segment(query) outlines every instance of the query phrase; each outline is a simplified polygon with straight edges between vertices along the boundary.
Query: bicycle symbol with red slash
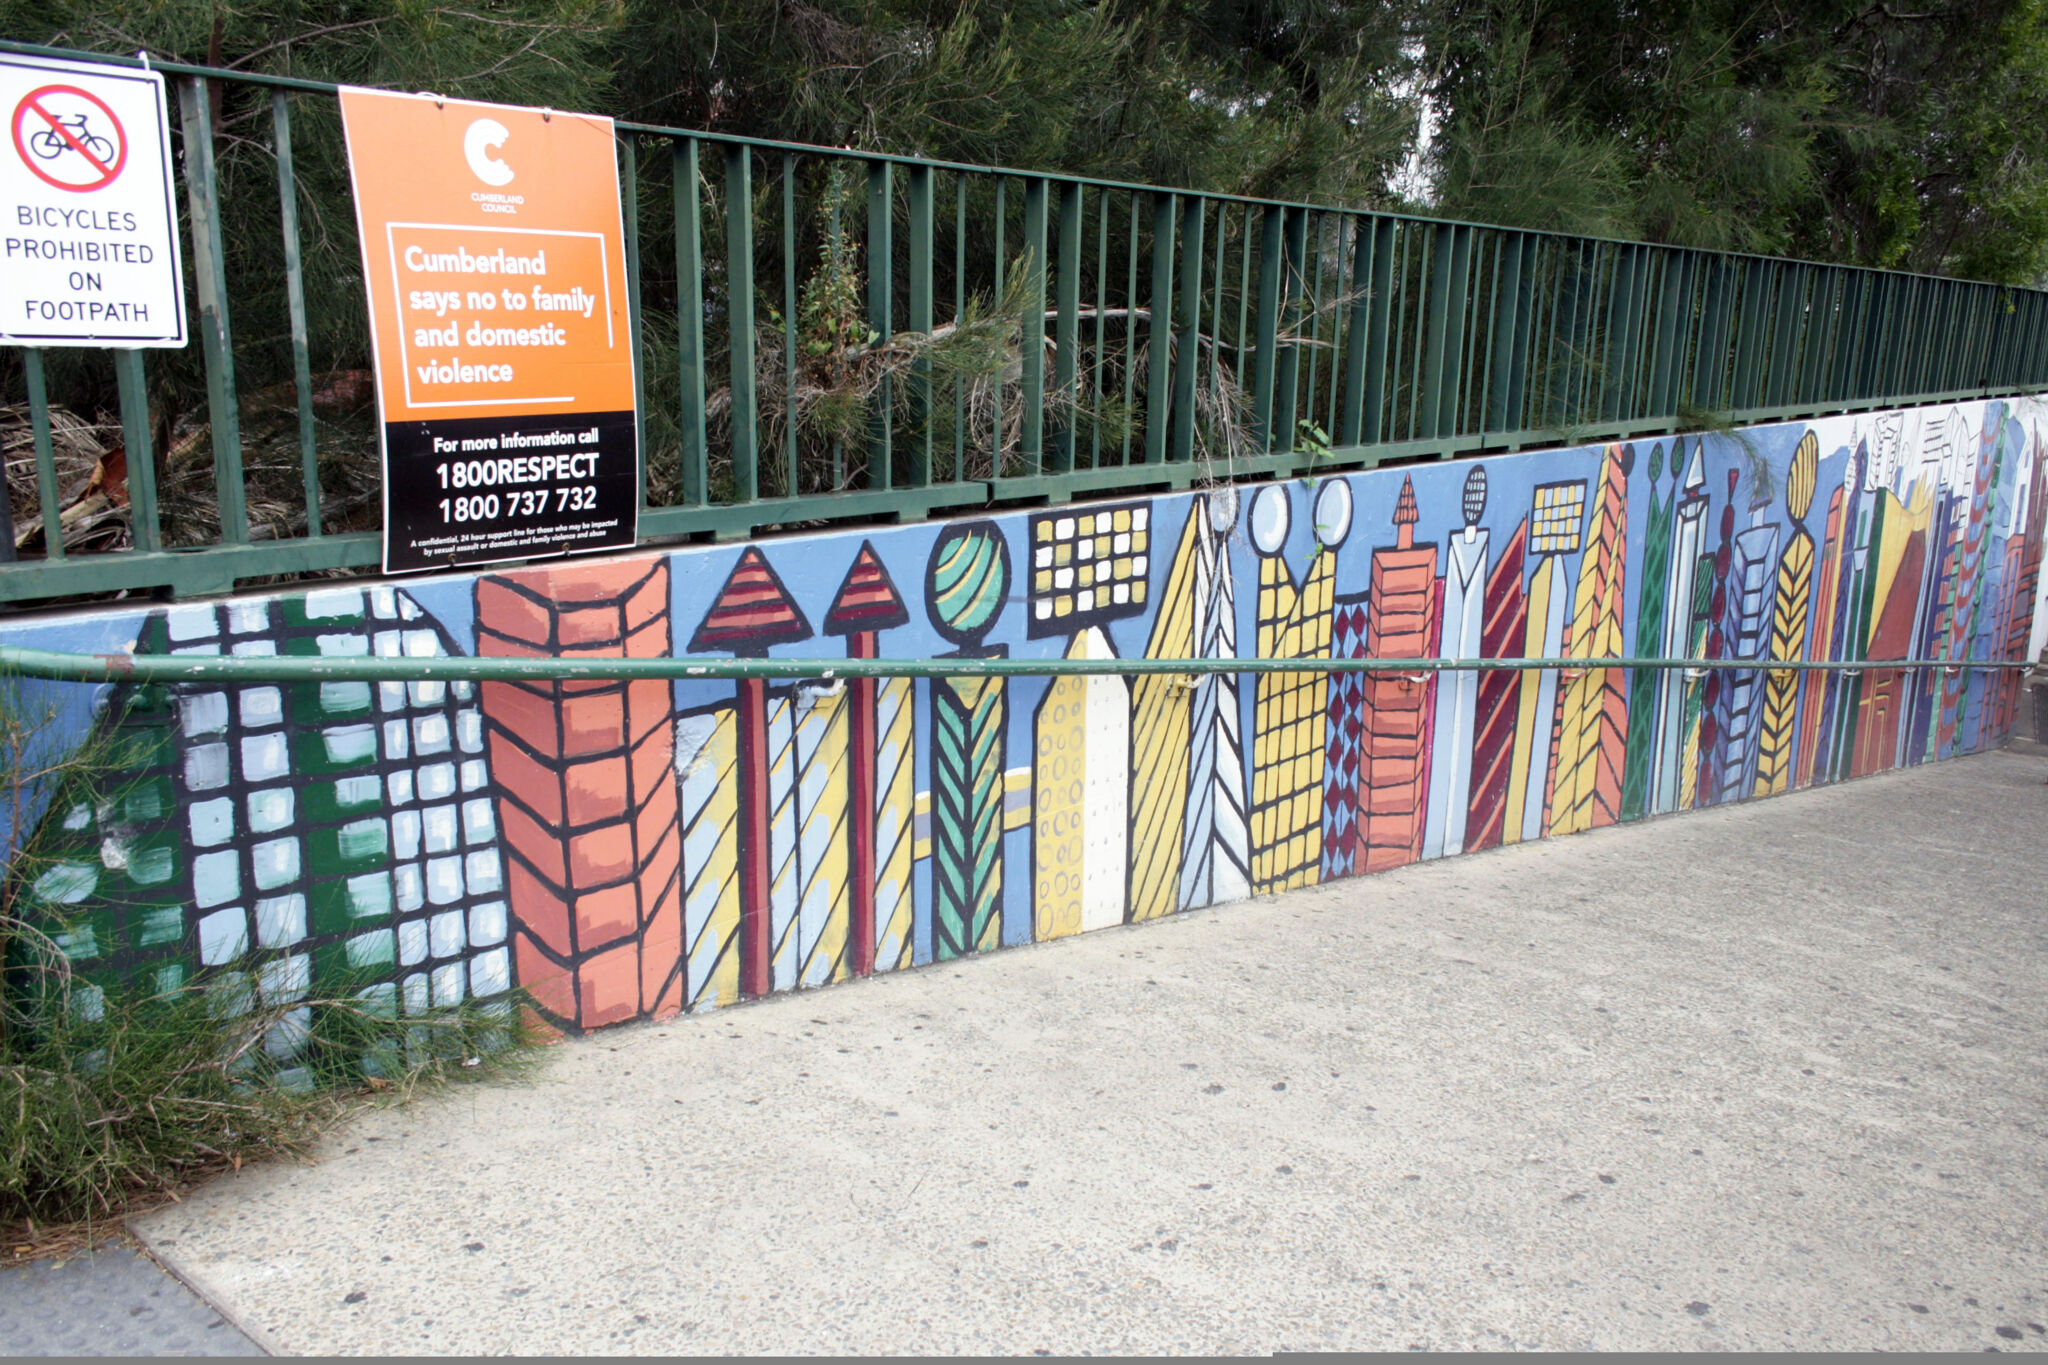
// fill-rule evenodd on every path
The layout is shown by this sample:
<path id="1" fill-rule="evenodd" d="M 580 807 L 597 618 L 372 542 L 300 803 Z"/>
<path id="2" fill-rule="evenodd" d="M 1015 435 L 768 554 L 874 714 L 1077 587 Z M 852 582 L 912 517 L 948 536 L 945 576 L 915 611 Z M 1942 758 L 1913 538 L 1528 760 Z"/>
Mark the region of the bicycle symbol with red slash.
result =
<path id="1" fill-rule="evenodd" d="M 86 90 L 67 85 L 47 85 L 30 92 L 16 105 L 11 122 L 13 144 L 24 165 L 36 176 L 57 189 L 83 194 L 105 188 L 120 175 L 127 157 L 127 134 L 110 106 Z"/>

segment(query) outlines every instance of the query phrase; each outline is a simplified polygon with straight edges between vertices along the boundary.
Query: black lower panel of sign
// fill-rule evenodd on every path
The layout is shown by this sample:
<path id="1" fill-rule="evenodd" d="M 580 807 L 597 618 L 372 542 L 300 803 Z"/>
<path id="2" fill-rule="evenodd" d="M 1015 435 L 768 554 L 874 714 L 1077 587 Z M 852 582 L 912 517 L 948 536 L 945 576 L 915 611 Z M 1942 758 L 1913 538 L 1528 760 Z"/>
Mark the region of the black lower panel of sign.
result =
<path id="1" fill-rule="evenodd" d="M 458 419 L 388 424 L 385 429 L 386 519 L 384 565 L 386 572 L 404 572 L 631 547 L 636 539 L 638 453 L 634 413 L 629 412 Z"/>

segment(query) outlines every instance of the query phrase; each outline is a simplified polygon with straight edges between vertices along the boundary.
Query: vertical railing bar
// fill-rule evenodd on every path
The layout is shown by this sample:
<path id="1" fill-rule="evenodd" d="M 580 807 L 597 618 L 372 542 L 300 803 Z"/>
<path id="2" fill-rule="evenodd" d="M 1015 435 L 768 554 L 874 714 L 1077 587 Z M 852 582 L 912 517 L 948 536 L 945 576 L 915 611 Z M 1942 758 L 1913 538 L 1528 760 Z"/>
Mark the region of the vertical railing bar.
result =
<path id="1" fill-rule="evenodd" d="M 1139 294 L 1138 262 L 1140 241 L 1139 199 L 1137 191 L 1126 191 L 1128 206 L 1127 280 L 1123 379 L 1123 402 L 1125 413 L 1121 454 L 1122 465 L 1127 468 L 1132 464 L 1131 452 L 1134 430 L 1136 359 L 1137 317 Z"/>
<path id="2" fill-rule="evenodd" d="M 1832 369 L 1832 398 L 1846 403 L 1856 397 L 1856 380 L 1862 348 L 1862 324 L 1867 305 L 1867 277 L 1859 271 L 1845 272 L 1845 290 L 1843 314 L 1837 334 L 1837 346 Z"/>
<path id="3" fill-rule="evenodd" d="M 1337 346 L 1343 342 L 1343 310 L 1331 306 L 1331 301 L 1343 291 L 1343 216 L 1325 209 L 1315 224 L 1315 344 L 1309 353 L 1309 396 L 1305 410 L 1326 436 L 1337 429 Z M 1319 389 L 1329 390 L 1329 409 L 1318 421 L 1315 406 Z M 1334 288 L 1326 281 L 1332 259 L 1337 265 L 1337 281 Z M 1329 346 L 1323 346 L 1323 320 L 1329 318 Z M 1337 234 L 1338 246 L 1324 246 L 1332 228 Z M 1329 357 L 1329 380 L 1323 381 L 1323 359 Z"/>
<path id="4" fill-rule="evenodd" d="M 614 133 L 621 155 L 620 178 L 624 262 L 626 271 L 630 353 L 632 358 L 636 458 L 634 464 L 634 508 L 646 507 L 645 451 L 646 447 L 644 374 L 645 364 L 642 348 L 643 310 L 640 242 L 637 134 Z"/>
<path id="5" fill-rule="evenodd" d="M 1570 372 L 1569 357 L 1560 357 L 1558 349 L 1559 321 L 1567 315 L 1567 301 L 1575 311 L 1581 276 L 1579 260 L 1583 253 L 1583 244 L 1572 243 L 1555 251 L 1556 262 L 1547 293 L 1548 328 L 1543 348 L 1544 362 L 1541 420 L 1529 423 L 1533 427 L 1563 427 L 1568 409 Z M 1570 333 L 1568 325 L 1565 331 L 1565 346 L 1569 351 Z"/>
<path id="6" fill-rule="evenodd" d="M 1364 406 L 1366 398 L 1366 348 L 1371 326 L 1371 302 L 1370 277 L 1373 266 L 1372 249 L 1376 229 L 1372 219 L 1350 214 L 1347 219 L 1353 233 L 1350 276 L 1349 321 L 1346 333 L 1342 370 L 1344 377 L 1343 410 L 1334 429 L 1336 445 L 1353 446 L 1360 444 L 1364 426 Z"/>
<path id="7" fill-rule="evenodd" d="M 1639 251 L 1634 245 L 1617 248 L 1613 289 L 1608 296 L 1608 334 L 1607 358 L 1603 368 L 1597 412 L 1602 421 L 1620 420 L 1624 409 L 1621 368 L 1625 355 L 1628 328 L 1627 318 L 1633 307 L 1633 296 Z"/>
<path id="8" fill-rule="evenodd" d="M 1476 411 L 1478 430 L 1483 433 L 1492 404 L 1495 350 L 1500 331 L 1501 276 L 1506 248 L 1506 234 L 1488 229 L 1482 235 L 1474 256 L 1480 261 L 1474 271 L 1486 278 L 1485 288 L 1473 290 L 1468 325 L 1468 379 L 1457 410 L 1458 424 L 1452 435 L 1463 435 L 1466 416 Z M 1490 270 L 1485 260 L 1490 256 Z"/>
<path id="9" fill-rule="evenodd" d="M 1496 432 L 1508 429 L 1508 416 L 1513 398 L 1514 347 L 1521 328 L 1520 300 L 1522 253 L 1528 239 L 1521 233 L 1509 238 L 1504 234 L 1496 252 L 1493 307 L 1482 432 Z M 1493 382 L 1496 371 L 1502 377 L 1497 387 Z"/>
<path id="10" fill-rule="evenodd" d="M 1900 306 L 1901 280 L 1894 276 L 1880 276 L 1877 281 L 1876 300 L 1866 326 L 1866 350 L 1861 367 L 1861 397 L 1874 398 L 1883 392 L 1883 381 L 1887 374 L 1892 325 Z"/>
<path id="11" fill-rule="evenodd" d="M 999 175 L 995 177 L 994 290 L 996 305 L 999 309 L 1007 306 L 1006 218 L 1007 214 L 1007 177 Z M 1002 381 L 997 381 L 991 405 L 991 478 L 1002 478 L 1005 474 L 1003 415 L 1005 400 Z"/>
<path id="12" fill-rule="evenodd" d="M 1690 312 L 1692 271 L 1696 258 L 1694 252 L 1681 255 L 1661 253 L 1664 265 L 1664 278 L 1655 303 L 1656 332 L 1653 354 L 1647 358 L 1651 374 L 1646 417 L 1659 418 L 1675 415 L 1682 359 L 1681 350 L 1685 322 Z"/>
<path id="13" fill-rule="evenodd" d="M 1700 295 L 1714 264 L 1703 252 L 1686 252 L 1686 268 L 1680 276 L 1677 294 L 1677 315 L 1671 319 L 1671 385 L 1665 394 L 1665 411 L 1677 412 L 1698 372 L 1698 358 L 1694 344 L 1700 337 L 1700 319 L 1706 310 L 1700 301 Z"/>
<path id="14" fill-rule="evenodd" d="M 1673 411 L 1690 401 L 1697 402 L 1705 361 L 1703 350 L 1711 323 L 1714 284 L 1719 257 L 1704 253 L 1689 253 L 1688 258 L 1687 285 L 1681 300 L 1674 357 Z"/>
<path id="15" fill-rule="evenodd" d="M 1324 249 L 1324 241 L 1333 215 L 1326 211 L 1317 212 L 1313 238 L 1315 263 L 1313 288 L 1305 293 L 1310 323 L 1306 390 L 1301 409 L 1307 421 L 1314 422 L 1317 416 L 1317 398 L 1323 351 L 1322 334 L 1325 311 L 1327 254 Z M 1333 343 L 1335 339 L 1335 317 L 1333 313 Z M 1304 282 L 1308 278 L 1304 261 Z M 1334 357 L 1334 347 L 1329 353 Z"/>
<path id="16" fill-rule="evenodd" d="M 1414 298 L 1414 335 L 1411 356 L 1409 417 L 1406 439 L 1413 440 L 1432 434 L 1434 392 L 1425 370 L 1427 349 L 1434 329 L 1432 322 L 1438 282 L 1447 270 L 1442 244 L 1447 225 L 1437 225 L 1430 234 L 1416 233 L 1418 262 Z"/>
<path id="17" fill-rule="evenodd" d="M 1763 406 L 1779 407 L 1789 404 L 1789 383 L 1792 373 L 1791 360 L 1796 348 L 1804 279 L 1797 266 L 1786 262 L 1774 262 L 1769 267 L 1771 278 L 1771 321 L 1770 364 L 1762 399 Z"/>
<path id="18" fill-rule="evenodd" d="M 1278 345 L 1274 387 L 1273 450 L 1288 454 L 1296 449 L 1296 424 L 1298 411 L 1300 346 L 1296 340 Z M 1280 313 L 1284 335 L 1298 338 L 1306 245 L 1307 212 L 1298 210 L 1288 214 L 1285 229 L 1285 260 L 1280 282 Z"/>
<path id="19" fill-rule="evenodd" d="M 1049 182 L 1042 176 L 1026 180 L 1024 258 L 1027 263 L 1025 310 L 1022 330 L 1021 371 L 1020 454 L 1030 474 L 1044 474 L 1044 354 L 1047 264 L 1046 248 Z"/>
<path id="20" fill-rule="evenodd" d="M 1859 401 L 1867 400 L 1877 393 L 1878 378 L 1882 371 L 1886 336 L 1886 325 L 1895 304 L 1894 279 L 1886 275 L 1872 276 L 1871 303 L 1866 313 L 1863 329 L 1863 347 L 1857 363 L 1856 396 Z"/>
<path id="21" fill-rule="evenodd" d="M 1975 334 L 1978 338 L 1973 377 L 1973 385 L 1981 390 L 1989 386 L 1989 365 L 1997 304 L 1997 293 L 1993 286 L 1980 284 L 1975 288 L 1979 297 L 1978 324 Z"/>
<path id="22" fill-rule="evenodd" d="M 1537 333 L 1537 282 L 1540 261 L 1548 245 L 1547 239 L 1523 234 L 1519 251 L 1520 281 L 1517 308 L 1517 331 L 1512 357 L 1507 429 L 1520 430 L 1531 424 L 1527 419 L 1532 389 L 1530 378 Z"/>
<path id="23" fill-rule="evenodd" d="M 1579 246 L 1581 284 L 1574 294 L 1568 332 L 1567 362 L 1570 367 L 1571 395 L 1564 418 L 1566 425 L 1582 424 L 1589 416 L 1598 419 L 1604 412 L 1608 371 L 1596 348 L 1597 323 L 1604 310 L 1612 309 L 1616 291 L 1626 283 L 1624 261 L 1627 248 L 1587 242 Z"/>
<path id="24" fill-rule="evenodd" d="M 1179 197 L 1163 193 L 1152 194 L 1151 267 L 1149 300 L 1150 321 L 1149 332 L 1145 463 L 1164 462 L 1171 430 L 1171 344 L 1173 305 L 1174 219 Z"/>
<path id="25" fill-rule="evenodd" d="M 1080 265 L 1083 212 L 1082 187 L 1076 182 L 1062 181 L 1058 193 L 1058 266 L 1056 307 L 1054 392 L 1057 396 L 1057 420 L 1053 432 L 1048 465 L 1053 472 L 1068 472 L 1074 467 L 1075 423 L 1079 411 L 1078 392 Z"/>
<path id="26" fill-rule="evenodd" d="M 1252 206 L 1247 204 L 1242 207 L 1239 250 L 1240 274 L 1238 294 L 1239 306 L 1234 336 L 1236 351 L 1234 369 L 1234 381 L 1240 394 L 1248 392 L 1245 359 L 1250 322 L 1251 290 L 1251 244 Z"/>
<path id="27" fill-rule="evenodd" d="M 2041 295 L 2030 291 L 2021 297 L 2025 324 L 2014 362 L 2012 382 L 2015 387 L 2031 386 L 2038 382 L 2040 375 L 2038 364 L 2030 359 L 2039 355 L 2042 344 L 2042 321 L 2043 313 Z"/>
<path id="28" fill-rule="evenodd" d="M 2040 344 L 2039 329 L 2040 312 L 2038 295 L 2028 292 L 2021 295 L 2020 304 L 2023 320 L 2010 373 L 2010 383 L 2015 387 L 2031 384 L 2036 376 L 2028 364 L 2028 358 L 2036 354 Z"/>
<path id="29" fill-rule="evenodd" d="M 210 93 L 205 78 L 193 76 L 180 83 L 179 90 L 200 327 L 207 379 L 208 405 L 215 464 L 215 492 L 223 545 L 247 544 L 249 531 L 242 471 L 238 395 L 235 382 L 233 344 L 228 312 L 219 189 L 214 152 Z"/>
<path id="30" fill-rule="evenodd" d="M 751 150 L 743 145 L 726 149 L 725 183 L 728 310 L 730 419 L 734 501 L 742 505 L 757 500 L 759 492 L 757 405 L 755 387 L 756 344 L 754 321 L 754 282 Z"/>
<path id="31" fill-rule="evenodd" d="M 1945 323 L 1950 289 L 1947 281 L 1931 282 L 1923 308 L 1924 320 L 1912 369 L 1915 393 L 1924 394 L 1939 389 L 1942 376 L 1942 340 L 1946 333 Z"/>
<path id="32" fill-rule="evenodd" d="M 894 249 L 893 244 L 893 162 L 876 161 L 868 163 L 866 188 L 867 326 L 883 343 L 893 336 Z M 890 377 L 884 374 L 876 384 L 869 415 L 867 445 L 867 488 L 880 490 L 896 486 L 893 456 L 894 392 Z"/>
<path id="33" fill-rule="evenodd" d="M 162 549 L 159 507 L 143 351 L 123 347 L 112 352 L 122 424 L 133 544 L 136 550 L 150 552 Z M 318 506 L 309 503 L 309 528 L 313 525 Z M 7 548 L 12 551 L 11 536 Z"/>
<path id="34" fill-rule="evenodd" d="M 36 469 L 40 513 L 46 558 L 53 560 L 65 559 L 62 537 L 60 493 L 54 455 L 43 352 L 41 348 L 28 347 L 21 349 Z"/>
<path id="35" fill-rule="evenodd" d="M 1717 258 L 1710 278 L 1709 309 L 1713 332 L 1710 346 L 1703 344 L 1700 365 L 1712 366 L 1704 397 L 1695 398 L 1703 407 L 1718 411 L 1733 405 L 1726 401 L 1730 396 L 1733 360 L 1729 348 L 1733 338 L 1739 281 L 1733 264 L 1725 258 Z M 1695 391 L 1697 395 L 1698 385 L 1696 365 Z"/>
<path id="36" fill-rule="evenodd" d="M 1976 359 L 1977 347 L 1976 340 L 1981 323 L 1981 298 L 1975 286 L 1966 284 L 1963 288 L 1963 324 L 1961 328 L 1958 360 L 1957 389 L 1970 390 L 1976 388 L 1977 368 Z"/>
<path id="37" fill-rule="evenodd" d="M 1180 320 L 1175 361 L 1173 403 L 1175 420 L 1169 457 L 1179 463 L 1193 460 L 1197 424 L 1196 393 L 1200 360 L 1199 339 L 1202 315 L 1202 273 L 1204 262 L 1207 201 L 1199 196 L 1188 196 L 1181 207 L 1180 248 Z"/>
<path id="38" fill-rule="evenodd" d="M 967 263 L 966 246 L 968 173 L 954 172 L 956 194 L 955 235 L 956 270 L 953 319 L 956 325 L 963 319 L 965 310 Z M 954 380 L 955 407 L 953 480 L 957 483 L 966 479 L 966 376 L 960 373 Z"/>
<path id="39" fill-rule="evenodd" d="M 1955 338 L 1950 351 L 1953 383 L 1947 387 L 1955 390 L 1966 390 L 1972 387 L 1972 340 L 1977 319 L 1975 291 L 1970 285 L 1959 283 L 1957 290 L 1957 324 Z"/>
<path id="40" fill-rule="evenodd" d="M 1474 228 L 1460 364 L 1463 377 L 1453 414 L 1452 437 L 1467 434 L 1467 425 L 1475 411 L 1481 414 L 1481 427 L 1488 389 L 1492 381 L 1491 308 L 1499 285 L 1501 234 L 1494 230 Z"/>
<path id="41" fill-rule="evenodd" d="M 292 347 L 303 494 L 306 506 L 307 538 L 319 538 L 324 534 L 310 371 L 310 357 L 294 167 L 287 96 L 283 89 L 274 89 L 271 94 L 274 146 L 279 194 L 289 325 Z"/>
<path id="42" fill-rule="evenodd" d="M 1953 337 L 1955 299 L 1958 293 L 1953 281 L 1941 281 L 1936 287 L 1935 299 L 1930 309 L 1931 321 L 1921 369 L 1922 382 L 1920 386 L 1922 392 L 1946 391 L 1955 387 L 1951 382 L 1950 347 Z"/>
<path id="43" fill-rule="evenodd" d="M 677 279 L 678 353 L 680 387 L 678 416 L 680 477 L 683 503 L 698 507 L 708 502 L 702 237 L 699 145 L 695 139 L 679 139 L 671 146 Z"/>
<path id="44" fill-rule="evenodd" d="M 1254 345 L 1254 373 L 1252 435 L 1254 449 L 1262 454 L 1271 449 L 1274 387 L 1277 370 L 1275 356 L 1284 254 L 1283 232 L 1287 210 L 1273 204 L 1265 207 L 1261 224 L 1257 335 Z"/>
<path id="45" fill-rule="evenodd" d="M 1915 313 L 1915 331 L 1907 362 L 1909 391 L 1917 396 L 1932 391 L 1938 361 L 1939 320 L 1947 296 L 1944 282 L 1932 281 L 1924 285 Z"/>
<path id="46" fill-rule="evenodd" d="M 1438 391 L 1438 408 L 1434 418 L 1434 436 L 1441 440 L 1455 434 L 1461 372 L 1465 369 L 1463 361 L 1473 249 L 1474 228 L 1460 227 L 1454 230 L 1447 296 L 1447 310 L 1445 319 L 1444 358 L 1455 369 Z"/>
<path id="47" fill-rule="evenodd" d="M 1389 331 L 1393 321 L 1393 290 L 1395 246 L 1400 224 L 1390 217 L 1374 220 L 1367 348 L 1365 360 L 1366 389 L 1363 400 L 1364 427 L 1359 438 L 1364 445 L 1381 444 L 1390 426 L 1385 409 L 1389 399 L 1388 368 Z"/>
<path id="48" fill-rule="evenodd" d="M 782 162 L 782 188 L 783 362 L 785 385 L 783 415 L 784 439 L 784 496 L 793 498 L 801 494 L 801 479 L 798 412 L 798 380 L 800 359 L 797 350 L 797 315 L 798 305 L 796 251 L 796 191 L 797 161 L 794 153 L 785 153 Z"/>
<path id="49" fill-rule="evenodd" d="M 1643 286 L 1637 290 L 1637 307 L 1631 319 L 1626 353 L 1629 363 L 1622 416 L 1625 421 L 1665 415 L 1649 411 L 1653 407 L 1670 405 L 1656 403 L 1654 361 L 1655 344 L 1647 341 L 1653 323 L 1661 327 L 1663 316 L 1661 306 L 1665 292 L 1675 275 L 1681 287 L 1687 276 L 1687 258 L 1645 246 L 1638 250 Z"/>
<path id="50" fill-rule="evenodd" d="M 1963 331 L 1967 323 L 1969 297 L 1967 286 L 1955 281 L 1950 290 L 1949 320 L 1943 343 L 1943 363 L 1944 380 L 1939 386 L 1941 391 L 1950 392 L 1965 389 L 1966 358 L 1964 351 Z"/>
<path id="51" fill-rule="evenodd" d="M 1828 397 L 1825 368 L 1833 328 L 1837 325 L 1839 273 L 1834 267 L 1818 267 L 1813 299 L 1808 312 L 1807 354 L 1803 363 L 1800 388 L 1802 404 L 1822 404 Z"/>
<path id="52" fill-rule="evenodd" d="M 1809 376 L 1816 365 L 1814 355 L 1820 344 L 1823 327 L 1822 313 L 1825 307 L 1830 282 L 1823 266 L 1803 265 L 1798 268 L 1805 279 L 1797 302 L 1799 326 L 1793 359 L 1793 374 L 1789 404 L 1799 407 L 1810 406 L 1815 400 Z"/>
<path id="53" fill-rule="evenodd" d="M 1591 319 L 1596 305 L 1606 296 L 1601 289 L 1603 278 L 1615 269 L 1616 251 L 1596 243 L 1578 242 L 1571 247 L 1572 269 L 1569 298 L 1561 301 L 1562 325 L 1562 368 L 1559 409 L 1555 424 L 1561 428 L 1581 424 L 1588 415 L 1590 402 L 1595 413 L 1601 390 L 1595 374 L 1604 375 L 1604 367 L 1591 350 Z"/>
<path id="54" fill-rule="evenodd" d="M 909 238 L 908 330 L 924 337 L 932 334 L 934 324 L 933 292 L 934 276 L 935 190 L 933 167 L 913 164 L 906 172 Z M 927 486 L 932 480 L 933 422 L 932 363 L 922 357 L 913 364 L 911 404 L 912 430 L 904 484 L 913 487 Z"/>
<path id="55" fill-rule="evenodd" d="M 1331 221 L 1329 256 L 1332 282 L 1330 292 L 1320 305 L 1328 311 L 1331 328 L 1330 342 L 1327 350 L 1328 372 L 1326 410 L 1321 424 L 1331 444 L 1337 445 L 1342 416 L 1344 393 L 1340 383 L 1343 373 L 1342 359 L 1347 349 L 1350 310 L 1345 306 L 1345 283 L 1351 253 L 1346 250 L 1347 234 L 1356 231 L 1353 216 L 1343 212 L 1332 212 L 1327 215 Z"/>
<path id="56" fill-rule="evenodd" d="M 1427 439 L 1448 435 L 1444 427 L 1445 414 L 1454 403 L 1459 376 L 1459 338 L 1462 329 L 1467 230 L 1455 225 L 1447 236 L 1441 235 L 1433 242 L 1431 262 L 1432 278 L 1430 300 L 1443 300 L 1440 374 L 1435 385 L 1425 384 L 1425 395 L 1420 417 L 1420 434 Z"/>
<path id="57" fill-rule="evenodd" d="M 1861 271 L 1851 269 L 1844 272 L 1844 294 L 1842 315 L 1836 338 L 1836 353 L 1833 366 L 1833 400 L 1847 404 L 1855 398 L 1855 377 L 1861 351 L 1863 319 L 1866 307 L 1867 279 Z"/>
<path id="58" fill-rule="evenodd" d="M 1228 233 L 1229 201 L 1219 200 L 1217 204 L 1217 222 L 1213 272 L 1212 303 L 1208 311 L 1210 332 L 1208 353 L 1210 365 L 1209 390 L 1220 413 L 1225 409 L 1220 373 L 1225 295 L 1224 290 L 1224 262 Z"/>
<path id="59" fill-rule="evenodd" d="M 1762 361 L 1763 336 L 1760 325 L 1763 317 L 1760 300 L 1767 263 L 1753 259 L 1744 265 L 1733 327 L 1734 366 L 1731 382 L 1729 408 L 1740 411 L 1757 406 L 1756 380 Z"/>
<path id="60" fill-rule="evenodd" d="M 1097 410 L 1091 421 L 1091 441 L 1090 468 L 1099 468 L 1101 463 L 1102 423 L 1100 411 L 1104 402 L 1102 374 L 1106 348 L 1107 284 L 1109 269 L 1109 217 L 1111 193 L 1107 187 L 1098 188 L 1098 230 L 1095 273 L 1096 293 L 1095 341 L 1092 361 L 1090 390 Z"/>
<path id="61" fill-rule="evenodd" d="M 1602 298 L 1604 276 L 1620 276 L 1620 250 L 1590 241 L 1579 243 L 1579 272 L 1565 332 L 1565 363 L 1567 367 L 1567 400 L 1565 404 L 1565 422 L 1576 425 L 1590 417 L 1602 417 L 1606 403 L 1606 362 L 1591 353 L 1591 319 L 1594 305 Z"/>

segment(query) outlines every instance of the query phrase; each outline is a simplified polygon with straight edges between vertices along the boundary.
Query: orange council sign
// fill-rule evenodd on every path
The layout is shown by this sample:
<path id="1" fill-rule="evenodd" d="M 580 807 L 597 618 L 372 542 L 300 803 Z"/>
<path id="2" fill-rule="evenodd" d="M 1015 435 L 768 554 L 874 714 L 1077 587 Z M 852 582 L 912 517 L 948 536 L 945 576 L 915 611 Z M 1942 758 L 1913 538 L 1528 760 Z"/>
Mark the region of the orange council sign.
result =
<path id="1" fill-rule="evenodd" d="M 394 572 L 627 547 L 636 541 L 638 459 L 633 358 L 613 128 L 609 118 L 350 88 L 341 93 L 369 306 L 384 450 L 384 569 Z"/>

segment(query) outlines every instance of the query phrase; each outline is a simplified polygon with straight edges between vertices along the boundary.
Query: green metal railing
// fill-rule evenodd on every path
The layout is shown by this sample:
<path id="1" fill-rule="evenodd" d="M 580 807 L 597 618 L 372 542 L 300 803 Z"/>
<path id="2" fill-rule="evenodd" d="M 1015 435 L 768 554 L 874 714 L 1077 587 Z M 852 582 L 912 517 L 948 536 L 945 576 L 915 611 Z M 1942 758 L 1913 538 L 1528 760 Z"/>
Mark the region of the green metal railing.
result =
<path id="1" fill-rule="evenodd" d="M 1958 280 L 1377 213 L 619 123 L 632 327 L 642 381 L 643 537 L 738 536 L 797 522 L 919 517 L 949 509 L 1606 439 L 2048 389 L 2048 294 Z M 294 161 L 294 119 L 328 158 L 339 154 L 333 85 L 161 62 L 177 92 L 181 176 L 211 464 L 207 490 L 220 530 L 199 543 L 163 511 L 155 461 L 166 358 L 110 352 L 127 471 L 128 535 L 120 549 L 68 555 L 56 534 L 63 502 L 51 424 L 53 354 L 20 353 L 45 552 L 0 564 L 0 602 L 119 590 L 227 591 L 240 579 L 374 566 L 380 550 L 374 530 L 338 528 L 323 477 L 337 458 L 337 424 L 316 414 L 316 376 L 350 358 L 312 327 L 314 312 L 363 306 L 312 278 L 300 216 L 311 152 Z M 274 377 L 296 402 L 288 458 L 248 464 L 237 375 Z M 859 263 L 859 337 L 818 359 L 806 301 L 835 255 Z M 254 523 L 245 490 L 254 473 L 289 486 L 291 524 Z M 353 216 L 344 204 L 321 204 L 320 251 L 354 268 Z M 820 419 L 834 366 L 860 397 L 864 423 L 850 432 Z M 1004 342 L 983 373 L 962 372 L 946 348 L 975 332 Z M 276 335 L 249 340 L 231 322 L 254 308 L 281 319 Z M 63 365 L 82 393 L 107 362 L 73 351 Z M 133 60 L 0 42 L 0 49 L 134 66 Z M 216 105 L 242 130 L 218 149 Z M 275 237 L 223 232 L 268 217 Z"/>

